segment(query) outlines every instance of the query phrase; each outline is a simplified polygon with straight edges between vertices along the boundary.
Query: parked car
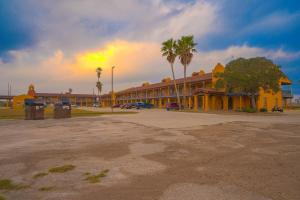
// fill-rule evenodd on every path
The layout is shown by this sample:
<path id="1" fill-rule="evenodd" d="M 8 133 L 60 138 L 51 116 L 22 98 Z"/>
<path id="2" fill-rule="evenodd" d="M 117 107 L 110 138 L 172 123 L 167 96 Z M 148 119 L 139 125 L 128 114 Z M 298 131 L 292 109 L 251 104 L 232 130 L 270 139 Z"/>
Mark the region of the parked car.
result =
<path id="1" fill-rule="evenodd" d="M 179 103 L 167 103 L 166 106 L 167 111 L 172 110 L 179 110 L 180 108 L 178 104 Z"/>
<path id="2" fill-rule="evenodd" d="M 131 109 L 136 107 L 135 104 L 136 103 L 129 103 L 125 104 L 122 108 L 125 109 Z"/>
<path id="3" fill-rule="evenodd" d="M 124 109 L 127 104 L 123 104 L 119 107 L 122 109 Z"/>
<path id="4" fill-rule="evenodd" d="M 120 108 L 121 104 L 116 104 L 111 107 L 115 108 Z"/>
<path id="5" fill-rule="evenodd" d="M 137 103 L 136 104 L 136 109 L 146 108 L 149 109 L 154 107 L 154 105 L 149 103 L 139 102 Z"/>
<path id="6" fill-rule="evenodd" d="M 272 108 L 272 112 L 283 112 L 283 109 L 277 106 L 275 106 Z"/>

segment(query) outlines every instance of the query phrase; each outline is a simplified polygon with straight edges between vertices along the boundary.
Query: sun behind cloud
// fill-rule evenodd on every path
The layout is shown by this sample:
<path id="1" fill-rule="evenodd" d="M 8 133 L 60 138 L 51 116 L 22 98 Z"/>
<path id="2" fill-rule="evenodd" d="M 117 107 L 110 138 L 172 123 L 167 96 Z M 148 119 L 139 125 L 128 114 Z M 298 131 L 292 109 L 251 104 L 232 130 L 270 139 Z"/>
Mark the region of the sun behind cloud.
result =
<path id="1" fill-rule="evenodd" d="M 102 74 L 102 80 L 110 80 L 111 66 L 116 66 L 116 76 L 121 79 L 126 79 L 126 77 L 139 76 L 142 74 L 150 74 L 157 69 L 152 68 L 157 65 L 157 58 L 161 58 L 160 51 L 160 45 L 156 43 L 144 42 L 137 42 L 122 40 L 114 40 L 96 49 L 88 49 L 84 51 L 76 53 L 67 57 L 62 50 L 55 51 L 53 55 L 43 62 L 41 72 L 47 72 L 47 76 L 53 76 L 57 80 L 71 80 L 75 81 L 82 80 L 87 80 L 95 77 L 95 71 L 97 67 L 101 67 L 103 69 Z M 159 60 L 163 62 L 163 58 Z M 65 76 L 66 73 L 69 76 Z"/>

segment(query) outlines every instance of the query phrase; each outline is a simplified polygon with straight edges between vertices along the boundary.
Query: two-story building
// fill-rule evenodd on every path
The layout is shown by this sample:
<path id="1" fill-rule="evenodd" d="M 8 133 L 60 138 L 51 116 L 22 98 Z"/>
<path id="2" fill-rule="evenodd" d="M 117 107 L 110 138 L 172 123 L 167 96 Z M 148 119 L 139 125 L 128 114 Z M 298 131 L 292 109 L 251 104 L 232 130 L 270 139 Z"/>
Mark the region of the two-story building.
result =
<path id="1" fill-rule="evenodd" d="M 186 79 L 187 87 L 186 101 L 187 107 L 195 110 L 196 111 L 200 110 L 204 111 L 217 110 L 242 110 L 243 108 L 250 107 L 251 103 L 249 95 L 245 93 L 227 93 L 223 90 L 218 90 L 214 87 L 217 80 L 215 74 L 224 72 L 224 66 L 219 63 L 213 68 L 212 72 L 206 73 L 202 70 L 194 73 Z M 113 104 L 121 104 L 139 102 L 148 102 L 154 104 L 155 107 L 160 108 L 164 108 L 168 102 L 177 102 L 173 80 L 166 78 L 159 83 L 149 84 L 151 83 L 143 83 L 141 86 L 129 88 L 121 91 L 115 92 L 113 96 L 113 100 L 111 100 L 112 94 L 106 94 L 101 96 L 102 106 L 110 106 Z M 256 96 L 256 104 L 258 109 L 265 108 L 270 112 L 274 106 L 283 107 L 287 107 L 289 100 L 292 98 L 291 89 L 283 89 L 276 93 L 269 91 L 265 91 L 261 89 Z M 180 95 L 181 103 L 183 103 L 183 88 L 184 78 L 176 79 L 178 90 Z M 283 86 L 286 85 L 291 85 L 291 81 L 286 78 L 282 78 L 279 84 Z"/>

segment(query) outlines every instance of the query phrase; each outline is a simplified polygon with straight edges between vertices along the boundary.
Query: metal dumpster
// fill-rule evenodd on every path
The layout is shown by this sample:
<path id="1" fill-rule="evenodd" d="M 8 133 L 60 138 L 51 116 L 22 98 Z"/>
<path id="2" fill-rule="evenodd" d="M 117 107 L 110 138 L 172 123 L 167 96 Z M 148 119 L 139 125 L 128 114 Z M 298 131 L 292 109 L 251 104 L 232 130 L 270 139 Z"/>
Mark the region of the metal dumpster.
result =
<path id="1" fill-rule="evenodd" d="M 68 99 L 64 99 L 60 102 L 55 104 L 54 111 L 54 117 L 55 119 L 66 118 L 71 118 L 71 105 Z"/>
<path id="2" fill-rule="evenodd" d="M 25 110 L 25 120 L 43 120 L 44 118 L 44 103 L 38 100 L 32 99 L 26 99 L 24 100 Z"/>

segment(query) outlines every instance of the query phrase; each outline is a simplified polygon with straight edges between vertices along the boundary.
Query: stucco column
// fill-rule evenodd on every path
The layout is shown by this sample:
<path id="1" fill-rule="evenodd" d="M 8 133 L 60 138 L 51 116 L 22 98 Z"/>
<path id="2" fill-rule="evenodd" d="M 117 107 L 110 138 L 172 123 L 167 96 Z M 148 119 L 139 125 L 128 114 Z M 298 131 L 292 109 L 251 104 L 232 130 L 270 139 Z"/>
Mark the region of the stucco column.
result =
<path id="1" fill-rule="evenodd" d="M 204 97 L 205 106 L 204 109 L 205 112 L 208 112 L 209 108 L 209 95 L 207 94 L 205 94 Z"/>
<path id="2" fill-rule="evenodd" d="M 223 96 L 223 109 L 224 111 L 228 111 L 228 96 Z"/>
<path id="3" fill-rule="evenodd" d="M 162 100 L 163 99 L 159 98 L 159 108 L 162 108 Z"/>
<path id="4" fill-rule="evenodd" d="M 189 110 L 191 108 L 192 104 L 192 99 L 190 95 L 188 98 L 188 104 Z"/>
<path id="5" fill-rule="evenodd" d="M 198 111 L 198 95 L 194 95 L 194 111 Z"/>
<path id="6" fill-rule="evenodd" d="M 216 110 L 216 96 L 212 96 L 211 100 L 212 98 L 212 107 L 211 105 L 212 109 L 211 107 L 212 110 Z"/>

